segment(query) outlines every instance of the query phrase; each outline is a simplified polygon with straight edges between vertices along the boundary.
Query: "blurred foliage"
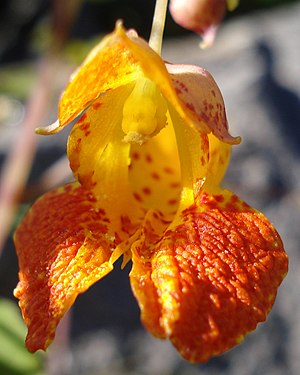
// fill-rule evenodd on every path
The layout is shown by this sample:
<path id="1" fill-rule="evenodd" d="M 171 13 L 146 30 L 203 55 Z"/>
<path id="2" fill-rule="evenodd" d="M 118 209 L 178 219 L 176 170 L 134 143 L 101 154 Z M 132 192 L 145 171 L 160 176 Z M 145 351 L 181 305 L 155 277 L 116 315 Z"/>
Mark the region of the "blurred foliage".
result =
<path id="1" fill-rule="evenodd" d="M 28 93 L 33 85 L 35 76 L 36 76 L 36 71 L 35 67 L 30 64 L 23 63 L 21 66 L 18 64 L 13 64 L 7 65 L 1 68 L 0 73 L 0 92 L 4 92 L 9 95 L 11 95 L 20 100 L 24 100 L 28 97 Z"/>
<path id="2" fill-rule="evenodd" d="M 24 203 L 19 205 L 17 214 L 14 222 L 11 229 L 11 234 L 13 237 L 13 234 L 17 228 L 19 224 L 29 209 L 31 205 L 34 202 L 29 202 L 31 203 Z M 0 313 L 1 315 L 1 311 Z"/>
<path id="3" fill-rule="evenodd" d="M 34 57 L 42 51 L 40 50 L 46 50 L 49 43 L 49 30 L 52 24 L 51 9 L 52 0 L 1 0 L 0 5 L 0 62 L 20 61 L 20 59 L 29 59 Z M 80 39 L 87 40 L 95 36 L 112 31 L 116 20 L 122 18 L 127 28 L 134 27 L 142 37 L 148 38 L 149 33 L 151 26 L 151 20 L 155 4 L 155 0 L 83 0 L 82 8 L 73 28 L 71 39 Z M 240 4 L 236 11 L 229 13 L 229 17 L 235 17 L 241 14 L 262 9 L 270 8 L 279 5 L 285 5 L 292 3 L 299 2 L 299 0 L 240 0 Z M 169 17 L 166 29 L 166 36 L 171 35 L 176 35 L 183 30 L 176 26 Z"/>
<path id="4" fill-rule="evenodd" d="M 21 318 L 19 310 L 13 302 L 5 299 L 0 299 L 0 374 L 5 375 L 44 375 L 45 373 L 43 369 L 43 358 L 39 353 L 33 354 L 28 352 L 24 345 L 24 340 L 26 332 L 25 324 Z"/>

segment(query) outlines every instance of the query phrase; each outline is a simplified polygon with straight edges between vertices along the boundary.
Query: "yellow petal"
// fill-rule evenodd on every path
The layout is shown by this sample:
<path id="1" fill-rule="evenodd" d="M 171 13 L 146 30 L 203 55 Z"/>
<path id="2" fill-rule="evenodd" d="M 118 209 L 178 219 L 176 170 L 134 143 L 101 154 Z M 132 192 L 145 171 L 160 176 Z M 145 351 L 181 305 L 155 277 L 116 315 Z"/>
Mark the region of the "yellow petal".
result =
<path id="1" fill-rule="evenodd" d="M 83 292 L 113 269 L 113 261 L 117 259 L 114 249 L 121 255 L 118 246 L 121 236 L 129 238 L 130 233 L 125 236 L 125 232 L 117 233 L 117 228 L 113 227 L 105 211 L 90 192 L 74 184 L 66 186 L 46 194 L 34 204 L 19 226 L 15 234 L 15 242 L 19 263 L 19 276 L 20 280 L 15 291 L 15 296 L 20 299 L 20 305 L 24 319 L 28 327 L 26 345 L 31 352 L 41 349 L 46 349 L 53 339 L 56 327 L 62 317 L 71 306 L 79 293 Z"/>
<path id="2" fill-rule="evenodd" d="M 121 217 L 125 215 L 133 221 L 138 217 L 140 206 L 138 202 L 133 199 L 131 187 L 128 178 L 128 169 L 130 161 L 130 144 L 123 141 L 124 133 L 121 128 L 122 118 L 122 112 L 124 103 L 131 91 L 133 86 L 129 84 L 108 92 L 108 93 L 94 102 L 75 125 L 69 137 L 68 144 L 68 156 L 70 161 L 70 165 L 75 176 L 85 189 L 89 189 L 97 199 L 103 201 L 104 207 L 109 213 L 109 220 L 116 226 L 121 225 Z"/>
<path id="3" fill-rule="evenodd" d="M 206 178 L 209 152 L 209 148 L 208 139 L 206 134 L 202 134 L 193 128 L 188 127 L 171 105 L 169 108 L 170 116 L 176 137 L 177 144 L 180 161 L 181 175 L 183 187 L 193 190 L 197 184 L 201 187 Z"/>
<path id="4" fill-rule="evenodd" d="M 129 176 L 135 200 L 141 204 L 145 209 L 154 209 L 174 217 L 178 209 L 182 210 L 194 202 L 194 195 L 206 180 L 209 151 L 208 139 L 206 134 L 202 135 L 190 127 L 185 125 L 182 119 L 172 107 L 169 107 L 169 112 L 167 113 L 168 125 L 157 135 L 142 145 L 134 144 L 131 147 L 131 163 L 129 169 Z"/>
<path id="5" fill-rule="evenodd" d="M 207 170 L 206 182 L 206 186 L 209 191 L 213 191 L 214 187 L 219 187 L 221 183 L 226 172 L 230 157 L 230 152 L 231 146 L 228 144 L 221 141 L 216 137 L 212 134 L 208 134 L 209 146 L 209 162 Z"/>
<path id="6" fill-rule="evenodd" d="M 179 163 L 175 138 L 173 130 L 171 126 L 167 126 L 161 133 L 142 145 L 132 145 L 131 150 L 131 162 L 129 170 L 129 175 L 134 197 L 146 210 L 151 209 L 155 209 L 165 213 L 174 214 L 179 203 L 181 188 L 182 189 Z"/>

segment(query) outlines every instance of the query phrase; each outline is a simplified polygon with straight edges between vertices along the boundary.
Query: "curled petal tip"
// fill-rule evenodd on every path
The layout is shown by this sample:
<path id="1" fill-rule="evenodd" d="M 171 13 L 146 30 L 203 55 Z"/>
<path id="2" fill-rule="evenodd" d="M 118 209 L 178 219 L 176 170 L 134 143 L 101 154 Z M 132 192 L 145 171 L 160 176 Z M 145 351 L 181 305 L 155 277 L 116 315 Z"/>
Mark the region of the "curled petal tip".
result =
<path id="1" fill-rule="evenodd" d="M 239 136 L 234 136 L 236 137 L 232 137 L 232 141 L 229 143 L 233 145 L 238 145 L 242 142 L 242 138 Z"/>
<path id="2" fill-rule="evenodd" d="M 123 24 L 123 20 L 119 19 L 120 20 L 117 20 L 115 27 L 115 32 L 119 37 L 123 37 L 126 35 L 130 38 L 138 38 L 138 34 L 137 34 L 136 30 L 133 29 L 125 30 Z"/>
<path id="3" fill-rule="evenodd" d="M 201 49 L 205 49 L 210 48 L 213 44 L 214 43 L 218 27 L 216 26 L 211 26 L 210 28 L 206 30 L 204 34 L 200 35 L 202 36 L 202 40 L 199 44 L 199 46 Z"/>
<path id="4" fill-rule="evenodd" d="M 115 28 L 115 33 L 119 34 L 117 35 L 121 34 L 124 34 L 123 20 L 119 19 L 116 21 Z"/>
<path id="5" fill-rule="evenodd" d="M 35 133 L 41 135 L 49 135 L 57 133 L 61 128 L 60 129 L 60 125 L 59 120 L 56 120 L 56 121 L 48 126 L 44 127 L 40 127 L 35 129 Z"/>

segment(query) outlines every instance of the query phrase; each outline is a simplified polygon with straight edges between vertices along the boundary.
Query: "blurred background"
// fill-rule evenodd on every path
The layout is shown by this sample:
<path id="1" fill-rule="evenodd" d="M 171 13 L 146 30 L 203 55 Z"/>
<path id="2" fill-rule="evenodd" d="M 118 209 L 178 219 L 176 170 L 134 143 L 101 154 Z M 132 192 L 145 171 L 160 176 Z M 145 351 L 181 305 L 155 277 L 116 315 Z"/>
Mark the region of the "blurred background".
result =
<path id="1" fill-rule="evenodd" d="M 191 365 L 181 359 L 170 343 L 152 338 L 140 324 L 138 307 L 131 293 L 128 277 L 129 267 L 121 272 L 117 263 L 114 271 L 77 300 L 73 308 L 61 325 L 56 342 L 47 353 L 28 354 L 24 347 L 26 331 L 12 293 L 17 281 L 17 261 L 12 240 L 13 231 L 23 214 L 38 196 L 54 187 L 72 179 L 65 156 L 66 139 L 70 129 L 51 137 L 36 136 L 33 131 L 34 127 L 46 125 L 56 120 L 59 95 L 67 82 L 70 74 L 105 33 L 112 31 L 116 20 L 122 18 L 127 29 L 133 26 L 146 40 L 149 35 L 155 0 L 2 0 L 0 4 L 0 259 L 0 375 L 107 375 L 299 375 L 300 368 L 300 182 L 300 2 L 284 0 L 242 0 L 238 8 L 227 16 L 220 28 L 215 44 L 210 50 L 198 49 L 199 38 L 175 25 L 169 15 L 167 19 L 163 56 L 167 61 L 200 65 L 211 72 L 221 89 L 226 105 L 231 133 L 242 137 L 242 144 L 233 148 L 231 163 L 224 184 L 262 212 L 272 221 L 282 237 L 290 259 L 290 272 L 279 290 L 275 305 L 266 323 L 262 324 L 237 347 L 203 365 Z"/>

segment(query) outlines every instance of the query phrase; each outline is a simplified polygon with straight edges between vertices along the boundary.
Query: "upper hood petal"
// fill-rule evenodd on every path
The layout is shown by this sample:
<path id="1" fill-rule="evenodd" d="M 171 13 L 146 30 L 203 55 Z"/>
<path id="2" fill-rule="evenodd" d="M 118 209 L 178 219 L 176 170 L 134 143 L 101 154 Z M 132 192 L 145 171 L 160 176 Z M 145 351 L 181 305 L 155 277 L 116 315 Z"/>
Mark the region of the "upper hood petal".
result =
<path id="1" fill-rule="evenodd" d="M 119 34 L 117 30 L 122 25 L 119 25 L 115 31 L 107 36 L 90 52 L 85 60 L 76 70 L 72 75 L 69 83 L 65 89 L 60 100 L 59 107 L 58 121 L 48 127 L 36 129 L 38 134 L 53 134 L 61 130 L 85 110 L 94 101 L 107 91 L 127 84 L 135 80 L 142 73 L 138 63 L 132 59 L 132 55 L 121 43 Z"/>
<path id="2" fill-rule="evenodd" d="M 224 142 L 233 143 L 239 143 L 239 139 L 229 136 L 223 100 L 217 85 L 209 73 L 203 69 L 195 66 L 165 64 L 159 55 L 141 38 L 132 30 L 126 33 L 121 24 L 117 23 L 115 31 L 106 37 L 99 45 L 95 47 L 81 66 L 72 77 L 62 96 L 59 106 L 59 120 L 45 129 L 41 128 L 36 131 L 41 134 L 52 134 L 59 131 L 79 115 L 98 98 L 106 92 L 134 81 L 143 75 L 147 77 L 156 84 L 164 96 L 175 109 L 186 123 L 201 132 L 206 133 L 212 132 Z M 180 85 L 184 87 L 184 92 L 180 90 Z"/>
<path id="3" fill-rule="evenodd" d="M 172 80 L 172 82 L 178 96 L 184 104 L 188 111 L 191 111 L 195 120 L 194 124 L 196 128 L 201 129 L 206 125 L 214 135 L 222 141 L 231 144 L 236 144 L 240 143 L 240 138 L 231 136 L 229 133 L 224 101 L 221 93 L 214 79 L 208 71 L 200 67 L 194 65 L 174 64 L 167 63 L 166 66 Z"/>

